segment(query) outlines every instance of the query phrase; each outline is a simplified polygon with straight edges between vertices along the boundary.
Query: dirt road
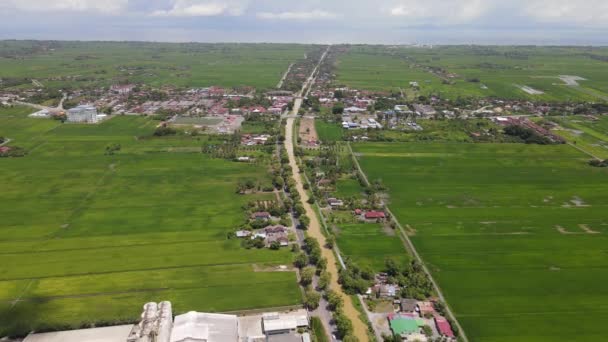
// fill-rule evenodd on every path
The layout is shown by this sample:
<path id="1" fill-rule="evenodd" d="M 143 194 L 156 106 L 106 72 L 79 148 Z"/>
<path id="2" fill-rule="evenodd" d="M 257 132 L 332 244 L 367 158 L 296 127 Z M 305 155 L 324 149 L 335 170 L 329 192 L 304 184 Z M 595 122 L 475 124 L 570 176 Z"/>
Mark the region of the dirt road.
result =
<path id="1" fill-rule="evenodd" d="M 293 140 L 295 119 L 290 116 L 287 121 L 285 145 L 287 150 L 290 164 L 292 168 L 297 190 L 301 198 L 301 203 L 304 207 L 306 214 L 310 219 L 310 225 L 308 231 L 308 235 L 318 240 L 319 244 L 323 247 L 326 243 L 326 239 L 321 230 L 322 228 L 318 219 L 311 205 L 307 202 L 309 197 L 303 186 L 302 176 L 300 175 L 294 152 L 294 147 Z M 343 292 L 341 287 L 338 283 L 338 273 L 337 260 L 332 251 L 326 248 L 322 248 L 322 256 L 328 259 L 327 271 L 331 273 L 332 277 L 331 284 L 328 286 L 333 290 L 342 295 L 344 302 L 344 314 L 352 321 L 355 335 L 361 341 L 368 341 L 367 334 L 367 326 L 359 317 L 359 313 L 354 306 L 350 297 Z M 293 112 L 297 113 L 301 101 L 296 101 Z"/>

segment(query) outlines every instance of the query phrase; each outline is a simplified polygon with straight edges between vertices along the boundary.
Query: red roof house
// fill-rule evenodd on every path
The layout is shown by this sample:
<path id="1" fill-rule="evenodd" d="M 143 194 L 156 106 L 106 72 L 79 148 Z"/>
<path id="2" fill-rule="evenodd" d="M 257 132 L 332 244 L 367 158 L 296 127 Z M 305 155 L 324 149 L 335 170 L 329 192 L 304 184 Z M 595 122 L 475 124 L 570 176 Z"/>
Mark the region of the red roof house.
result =
<path id="1" fill-rule="evenodd" d="M 376 211 L 369 211 L 365 213 L 365 218 L 368 219 L 383 219 L 386 217 L 384 212 Z"/>
<path id="2" fill-rule="evenodd" d="M 446 318 L 436 315 L 434 319 L 438 332 L 443 336 L 451 338 L 454 338 L 455 336 L 449 323 Z"/>

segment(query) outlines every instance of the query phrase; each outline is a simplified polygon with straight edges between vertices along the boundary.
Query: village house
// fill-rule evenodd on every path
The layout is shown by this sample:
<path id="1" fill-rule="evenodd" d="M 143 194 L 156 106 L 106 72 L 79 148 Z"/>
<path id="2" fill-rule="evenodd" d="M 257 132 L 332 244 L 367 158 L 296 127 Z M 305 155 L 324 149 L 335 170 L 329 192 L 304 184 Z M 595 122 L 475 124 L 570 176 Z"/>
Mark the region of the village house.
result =
<path id="1" fill-rule="evenodd" d="M 341 200 L 334 198 L 329 198 L 327 201 L 329 205 L 333 208 L 335 207 L 335 208 L 344 206 L 344 202 Z"/>
<path id="2" fill-rule="evenodd" d="M 364 214 L 364 218 L 367 220 L 384 220 L 386 217 L 385 213 L 381 211 L 369 211 Z"/>
<path id="3" fill-rule="evenodd" d="M 435 314 L 436 313 L 433 302 L 428 301 L 418 301 L 417 304 L 418 311 L 421 317 L 423 317 L 431 315 L 431 316 Z"/>
<path id="4" fill-rule="evenodd" d="M 252 232 L 247 230 L 240 230 L 235 233 L 235 234 L 237 238 L 243 238 L 250 237 L 252 234 Z"/>
<path id="5" fill-rule="evenodd" d="M 251 215 L 251 219 L 258 220 L 268 220 L 271 218 L 271 214 L 267 212 L 256 212 Z"/>
<path id="6" fill-rule="evenodd" d="M 400 311 L 404 313 L 416 313 L 417 305 L 417 301 L 414 299 L 410 299 L 403 298 L 400 302 Z"/>
<path id="7" fill-rule="evenodd" d="M 415 104 L 413 105 L 416 115 L 422 118 L 430 118 L 435 115 L 437 114 L 436 110 L 432 107 L 428 105 L 420 104 Z"/>
<path id="8" fill-rule="evenodd" d="M 267 246 L 269 246 L 276 242 L 281 246 L 284 247 L 289 245 L 289 240 L 288 235 L 287 228 L 281 225 L 277 225 L 275 226 L 270 226 L 263 229 L 266 236 L 265 240 Z"/>
<path id="9" fill-rule="evenodd" d="M 450 324 L 447 319 L 441 316 L 437 315 L 435 315 L 434 320 L 437 330 L 442 337 L 445 337 L 450 339 L 454 339 L 455 335 L 452 329 Z"/>

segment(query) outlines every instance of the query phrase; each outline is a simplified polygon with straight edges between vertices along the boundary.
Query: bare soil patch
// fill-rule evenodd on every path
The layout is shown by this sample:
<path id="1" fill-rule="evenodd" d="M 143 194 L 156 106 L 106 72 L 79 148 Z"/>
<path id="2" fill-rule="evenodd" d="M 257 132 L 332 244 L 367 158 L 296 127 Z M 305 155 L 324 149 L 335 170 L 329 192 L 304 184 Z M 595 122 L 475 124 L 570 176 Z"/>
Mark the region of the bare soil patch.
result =
<path id="1" fill-rule="evenodd" d="M 318 146 L 318 137 L 315 126 L 314 118 L 308 117 L 303 117 L 300 122 L 299 132 L 299 136 L 301 139 L 303 145 L 308 146 Z"/>
<path id="2" fill-rule="evenodd" d="M 601 234 L 601 232 L 593 230 L 592 228 L 587 225 L 583 224 L 580 224 L 579 227 L 581 229 L 588 234 Z"/>

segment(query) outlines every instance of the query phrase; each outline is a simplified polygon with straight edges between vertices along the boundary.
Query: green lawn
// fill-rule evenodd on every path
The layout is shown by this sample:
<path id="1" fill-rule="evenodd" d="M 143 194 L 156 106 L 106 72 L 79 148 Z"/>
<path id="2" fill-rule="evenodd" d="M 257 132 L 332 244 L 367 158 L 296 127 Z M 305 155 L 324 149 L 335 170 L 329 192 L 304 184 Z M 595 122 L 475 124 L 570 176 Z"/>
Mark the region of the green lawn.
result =
<path id="1" fill-rule="evenodd" d="M 443 290 L 471 341 L 588 341 L 602 339 L 608 331 L 604 323 L 608 317 L 608 261 L 606 250 L 608 243 L 607 195 L 608 186 L 605 181 L 608 171 L 587 166 L 588 157 L 568 145 L 548 146 L 509 144 L 408 143 L 404 144 L 363 144 L 355 145 L 362 167 L 371 179 L 381 178 L 390 190 L 390 207 L 403 225 L 410 225 L 416 232 L 412 239 L 419 252 Z M 567 323 L 573 320 L 580 322 L 575 330 Z M 599 234 L 588 234 L 583 228 L 588 228 Z"/>
<path id="2" fill-rule="evenodd" d="M 0 110 L 0 135 L 15 139 L 10 144 L 28 148 L 29 154 L 24 158 L 0 158 L 2 174 L 0 198 L 0 335 L 25 332 L 35 329 L 66 327 L 75 328 L 86 322 L 136 320 L 145 301 L 173 301 L 175 311 L 226 311 L 300 304 L 301 296 L 294 273 L 254 272 L 253 264 L 267 265 L 288 264 L 293 259 L 290 251 L 248 250 L 242 248 L 239 241 L 226 238 L 246 218 L 242 206 L 255 199 L 273 200 L 273 194 L 237 195 L 235 191 L 239 179 L 251 178 L 265 185 L 271 182 L 266 167 L 211 158 L 198 152 L 202 144 L 213 143 L 213 137 L 189 137 L 151 138 L 156 122 L 142 117 L 117 117 L 98 125 L 72 125 L 50 120 L 26 118 L 28 110 Z M 111 156 L 105 154 L 105 147 L 112 143 L 121 144 L 121 151 Z"/>

